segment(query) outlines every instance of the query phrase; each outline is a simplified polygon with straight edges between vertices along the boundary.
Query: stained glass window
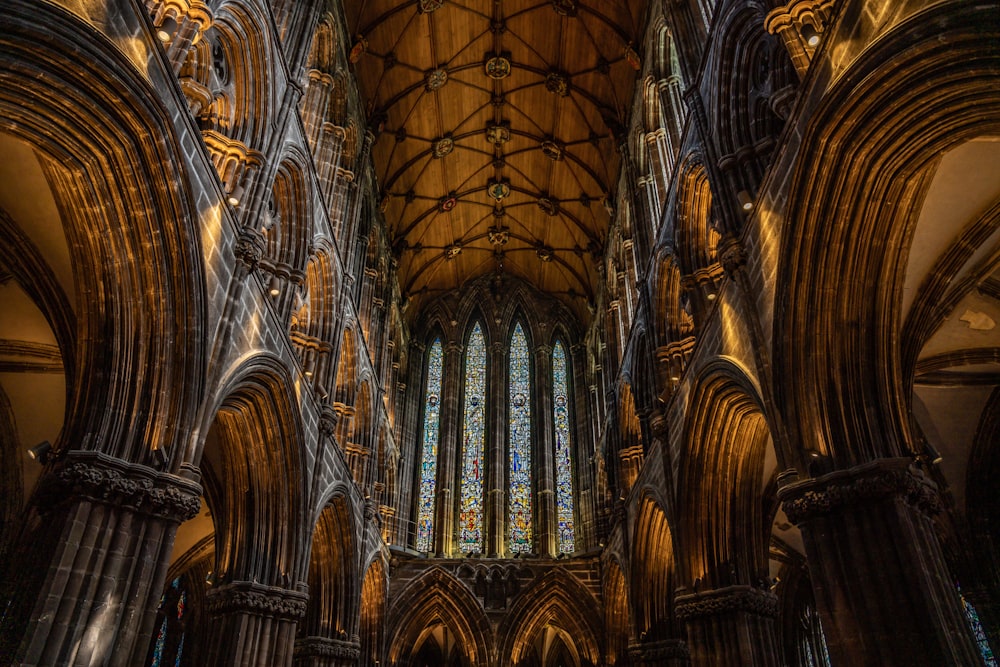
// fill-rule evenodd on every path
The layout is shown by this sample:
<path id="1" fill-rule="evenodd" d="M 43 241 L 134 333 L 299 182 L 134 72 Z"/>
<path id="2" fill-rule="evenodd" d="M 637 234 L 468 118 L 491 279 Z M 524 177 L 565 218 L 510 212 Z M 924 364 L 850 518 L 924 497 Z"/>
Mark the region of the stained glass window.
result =
<path id="1" fill-rule="evenodd" d="M 515 328 L 511 338 L 509 356 L 509 456 L 510 490 L 509 495 L 510 549 L 512 553 L 526 553 L 531 551 L 532 534 L 531 529 L 532 516 L 531 495 L 531 416 L 529 396 L 531 396 L 530 357 L 526 338 L 519 322 Z"/>
<path id="2" fill-rule="evenodd" d="M 485 418 L 487 354 L 484 336 L 480 324 L 476 323 L 468 340 L 465 362 L 465 391 L 463 411 L 464 421 L 461 480 L 460 529 L 458 549 L 462 553 L 482 551 L 483 539 L 483 481 L 485 474 L 484 446 L 485 442 Z"/>
<path id="3" fill-rule="evenodd" d="M 439 443 L 440 411 L 443 360 L 442 345 L 439 338 L 432 344 L 428 358 L 422 455 L 420 474 L 420 496 L 417 520 L 416 551 L 429 552 L 433 549 L 433 523 L 435 504 L 436 476 L 436 467 Z"/>
<path id="4" fill-rule="evenodd" d="M 186 591 L 181 588 L 181 578 L 175 578 L 160 599 L 159 613 L 164 616 L 153 645 L 152 655 L 150 663 L 151 667 L 163 667 L 171 663 L 176 667 L 180 667 L 184 641 L 184 629 L 183 625 L 186 606 Z"/>
<path id="5" fill-rule="evenodd" d="M 556 501 L 557 511 L 559 551 L 563 553 L 571 553 L 575 550 L 574 539 L 572 473 L 571 447 L 569 418 L 568 363 L 562 342 L 557 341 L 553 349 L 553 397 L 556 481 Z"/>
<path id="6" fill-rule="evenodd" d="M 989 644 L 986 633 L 981 622 L 977 612 L 972 604 L 964 597 L 959 589 L 960 596 L 966 616 L 969 625 L 984 662 L 987 667 L 997 667 L 998 663 Z"/>

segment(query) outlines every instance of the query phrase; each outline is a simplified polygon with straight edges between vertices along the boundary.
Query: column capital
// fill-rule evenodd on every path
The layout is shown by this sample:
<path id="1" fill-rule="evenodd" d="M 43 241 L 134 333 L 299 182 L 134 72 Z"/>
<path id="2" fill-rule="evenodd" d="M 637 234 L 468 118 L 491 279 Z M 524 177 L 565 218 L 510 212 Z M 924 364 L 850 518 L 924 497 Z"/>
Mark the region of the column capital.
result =
<path id="1" fill-rule="evenodd" d="M 676 597 L 675 613 L 678 619 L 684 621 L 707 616 L 716 616 L 736 612 L 742 612 L 770 618 L 777 618 L 779 611 L 778 597 L 773 593 L 746 585 L 738 585 Z"/>
<path id="2" fill-rule="evenodd" d="M 343 639 L 336 639 L 323 637 L 312 636 L 295 640 L 294 655 L 298 657 L 338 658 L 356 662 L 360 657 L 360 643 Z"/>
<path id="3" fill-rule="evenodd" d="M 50 506 L 72 495 L 93 501 L 125 508 L 151 517 L 162 518 L 180 523 L 196 516 L 200 509 L 201 486 L 194 482 L 174 475 L 157 471 L 150 467 L 129 462 L 95 451 L 71 451 L 56 469 L 42 480 L 38 493 L 43 506 Z"/>
<path id="4" fill-rule="evenodd" d="M 835 471 L 817 478 L 789 483 L 778 490 L 778 497 L 789 520 L 797 525 L 818 517 L 837 512 L 847 507 L 873 503 L 900 497 L 909 505 L 931 516 L 940 512 L 942 508 L 936 485 L 907 458 L 881 459 L 848 469 Z"/>
<path id="5" fill-rule="evenodd" d="M 306 614 L 308 595 L 301 592 L 244 581 L 234 581 L 211 589 L 206 594 L 206 605 L 209 613 L 217 616 L 226 614 L 237 613 L 259 614 L 267 617 L 297 620 L 304 618 Z"/>

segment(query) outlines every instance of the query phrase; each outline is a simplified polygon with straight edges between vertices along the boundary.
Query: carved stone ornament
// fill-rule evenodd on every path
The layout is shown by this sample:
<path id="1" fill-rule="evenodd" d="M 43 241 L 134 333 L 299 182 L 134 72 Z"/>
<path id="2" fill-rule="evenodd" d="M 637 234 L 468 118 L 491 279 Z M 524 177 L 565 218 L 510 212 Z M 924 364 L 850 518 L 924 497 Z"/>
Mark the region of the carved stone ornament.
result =
<path id="1" fill-rule="evenodd" d="M 631 643 L 628 647 L 628 653 L 632 660 L 638 662 L 660 662 L 670 660 L 688 660 L 690 656 L 690 651 L 684 641 L 679 639 L 667 639 L 649 642 Z"/>
<path id="2" fill-rule="evenodd" d="M 510 135 L 509 124 L 505 122 L 506 123 L 492 124 L 488 125 L 486 129 L 486 137 L 488 142 L 495 145 L 502 145 L 510 140 Z"/>
<path id="3" fill-rule="evenodd" d="M 201 488 L 198 484 L 182 478 L 108 456 L 98 452 L 73 451 L 68 453 L 62 465 L 42 480 L 39 495 L 43 505 L 51 506 L 69 497 L 77 497 L 128 509 L 148 516 L 182 522 L 194 517 L 199 513 Z"/>
<path id="4" fill-rule="evenodd" d="M 459 255 L 462 251 L 462 247 L 459 243 L 455 243 L 446 247 L 444 253 L 445 259 L 449 260 L 453 259 Z"/>
<path id="5" fill-rule="evenodd" d="M 264 249 L 264 240 L 261 234 L 255 229 L 251 227 L 244 227 L 239 233 L 234 248 L 234 253 L 236 258 L 244 267 L 249 272 L 256 270 L 263 255 Z"/>
<path id="6" fill-rule="evenodd" d="M 491 244 L 499 246 L 505 245 L 509 240 L 509 228 L 505 227 L 491 227 L 488 231 L 488 237 Z"/>
<path id="7" fill-rule="evenodd" d="M 298 620 L 305 617 L 308 596 L 300 592 L 248 582 L 233 582 L 209 590 L 206 597 L 206 603 L 209 613 L 216 616 L 242 613 L 262 615 L 267 617 L 291 620 Z"/>
<path id="8" fill-rule="evenodd" d="M 557 161 L 563 159 L 563 148 L 557 143 L 554 141 L 548 140 L 541 143 L 541 149 L 544 155 L 553 161 Z"/>
<path id="9" fill-rule="evenodd" d="M 444 0 L 418 0 L 418 11 L 421 13 L 430 13 L 442 7 L 444 3 Z"/>
<path id="10" fill-rule="evenodd" d="M 322 405 L 319 423 L 319 428 L 321 435 L 328 438 L 333 437 L 338 422 L 340 418 L 340 414 L 327 402 Z"/>
<path id="11" fill-rule="evenodd" d="M 557 71 L 552 71 L 547 74 L 545 81 L 545 88 L 550 92 L 563 96 L 569 96 L 569 82 L 568 78 L 564 73 Z"/>
<path id="12" fill-rule="evenodd" d="M 454 148 L 454 140 L 449 136 L 445 136 L 434 142 L 432 147 L 433 157 L 436 158 L 441 158 L 446 156 L 452 152 Z"/>
<path id="13" fill-rule="evenodd" d="M 726 274 L 730 276 L 734 276 L 738 270 L 745 266 L 747 260 L 747 256 L 745 250 L 739 240 L 732 238 L 728 238 L 719 246 L 719 260 Z"/>
<path id="14" fill-rule="evenodd" d="M 552 249 L 544 246 L 543 246 L 536 249 L 536 252 L 539 259 L 544 262 L 550 262 L 553 260 L 554 256 Z"/>
<path id="15" fill-rule="evenodd" d="M 349 660 L 356 660 L 360 658 L 360 647 L 359 643 L 345 640 L 322 637 L 308 637 L 295 640 L 294 656 L 305 658 L 311 657 L 324 658 L 341 658 Z"/>
<path id="16" fill-rule="evenodd" d="M 497 201 L 501 201 L 510 195 L 510 187 L 508 183 L 504 181 L 490 180 L 487 190 L 490 196 Z"/>
<path id="17" fill-rule="evenodd" d="M 444 86 L 448 80 L 448 73 L 446 69 L 442 68 L 438 68 L 430 71 L 425 75 L 425 89 L 429 92 L 437 90 Z"/>
<path id="18" fill-rule="evenodd" d="M 542 196 L 537 201 L 538 205 L 548 216 L 555 216 L 558 212 L 558 205 L 556 201 L 550 197 Z"/>
<path id="19" fill-rule="evenodd" d="M 457 196 L 452 195 L 442 198 L 439 202 L 439 211 L 443 212 L 447 212 L 452 210 L 457 204 Z"/>
<path id="20" fill-rule="evenodd" d="M 779 489 L 778 496 L 789 521 L 797 525 L 815 518 L 834 513 L 853 506 L 864 505 L 899 498 L 911 506 L 931 516 L 941 511 L 941 501 L 935 485 L 906 458 L 877 460 L 851 469 L 836 471 L 820 477 L 791 484 Z"/>
<path id="21" fill-rule="evenodd" d="M 368 46 L 368 40 L 362 35 L 358 35 L 354 44 L 349 54 L 349 61 L 353 64 L 357 63 L 363 55 L 367 52 Z"/>
<path id="22" fill-rule="evenodd" d="M 642 66 L 639 55 L 631 43 L 624 46 L 623 55 L 627 63 L 636 71 L 640 71 Z"/>
<path id="23" fill-rule="evenodd" d="M 774 593 L 744 585 L 739 585 L 691 595 L 679 596 L 676 603 L 676 615 L 678 620 L 685 621 L 707 616 L 715 616 L 728 613 L 741 612 L 772 618 L 777 618 L 779 610 L 778 598 Z"/>
<path id="24" fill-rule="evenodd" d="M 575 0 L 552 0 L 552 6 L 557 13 L 562 16 L 573 17 L 577 15 L 577 5 Z"/>
<path id="25" fill-rule="evenodd" d="M 500 80 L 506 78 L 511 73 L 511 63 L 508 57 L 500 55 L 496 55 L 489 58 L 485 64 L 485 72 L 488 77 L 495 80 Z"/>

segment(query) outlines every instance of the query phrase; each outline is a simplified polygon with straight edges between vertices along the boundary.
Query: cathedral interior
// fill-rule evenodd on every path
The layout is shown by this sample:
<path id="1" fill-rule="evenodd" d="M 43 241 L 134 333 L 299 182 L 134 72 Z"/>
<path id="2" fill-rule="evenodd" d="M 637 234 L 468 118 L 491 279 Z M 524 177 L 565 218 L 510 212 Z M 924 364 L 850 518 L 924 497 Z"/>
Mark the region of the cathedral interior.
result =
<path id="1" fill-rule="evenodd" d="M 0 18 L 0 654 L 2 665 L 308 667 L 996 666 L 1000 642 L 1000 450 L 1000 2 L 978 0 L 3 0 Z"/>

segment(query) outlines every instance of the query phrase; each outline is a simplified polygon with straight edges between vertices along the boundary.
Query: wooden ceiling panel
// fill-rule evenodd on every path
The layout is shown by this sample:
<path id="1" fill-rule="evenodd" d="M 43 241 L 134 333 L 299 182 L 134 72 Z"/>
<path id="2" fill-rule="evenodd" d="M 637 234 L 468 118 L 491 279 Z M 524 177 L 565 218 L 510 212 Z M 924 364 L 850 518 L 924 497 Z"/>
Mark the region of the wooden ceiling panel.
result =
<path id="1" fill-rule="evenodd" d="M 357 77 L 374 127 L 382 126 L 372 154 L 385 199 L 384 216 L 399 258 L 400 285 L 419 310 L 419 301 L 459 287 L 484 273 L 518 276 L 565 300 L 586 321 L 599 275 L 594 264 L 606 239 L 609 218 L 600 201 L 616 186 L 619 163 L 614 136 L 622 132 L 636 77 L 637 56 L 630 51 L 646 2 L 622 0 L 586 3 L 576 0 L 416 0 L 402 4 L 388 0 L 367 0 L 347 9 L 358 45 L 355 51 Z"/>

